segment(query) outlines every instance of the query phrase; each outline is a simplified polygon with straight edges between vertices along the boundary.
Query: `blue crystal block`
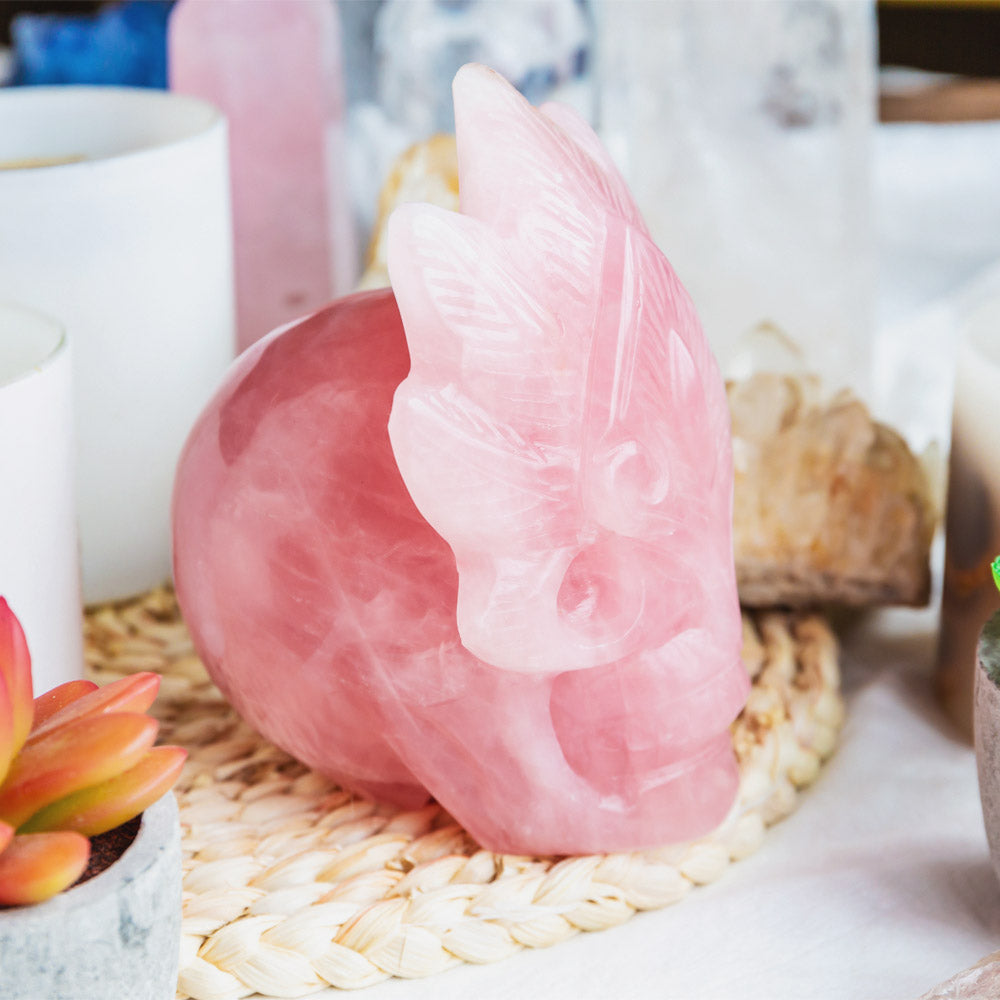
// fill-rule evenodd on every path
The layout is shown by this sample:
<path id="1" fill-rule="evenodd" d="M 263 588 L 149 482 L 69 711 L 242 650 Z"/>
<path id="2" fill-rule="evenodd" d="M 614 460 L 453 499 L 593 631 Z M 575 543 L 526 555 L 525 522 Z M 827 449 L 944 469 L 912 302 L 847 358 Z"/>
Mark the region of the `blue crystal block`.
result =
<path id="1" fill-rule="evenodd" d="M 166 48 L 167 20 L 174 0 L 128 0 L 123 3 L 104 8 L 94 15 L 20 15 L 12 21 L 11 32 L 16 66 L 14 83 L 25 85 L 81 84 L 123 85 L 162 88 L 167 87 L 167 63 Z"/>

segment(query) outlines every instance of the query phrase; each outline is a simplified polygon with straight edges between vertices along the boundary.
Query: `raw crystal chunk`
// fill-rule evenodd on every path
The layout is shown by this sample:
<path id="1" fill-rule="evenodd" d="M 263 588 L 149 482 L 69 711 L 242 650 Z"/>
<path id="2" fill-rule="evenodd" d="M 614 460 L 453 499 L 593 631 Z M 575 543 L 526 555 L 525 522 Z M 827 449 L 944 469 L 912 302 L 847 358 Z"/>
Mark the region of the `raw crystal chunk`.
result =
<path id="1" fill-rule="evenodd" d="M 847 389 L 823 400 L 818 379 L 760 373 L 729 386 L 735 461 L 734 546 L 740 599 L 745 606 L 807 606 L 829 601 L 858 606 L 877 604 L 925 604 L 930 588 L 929 552 L 938 516 L 926 472 L 897 432 L 873 419 L 862 402 Z"/>
<path id="2" fill-rule="evenodd" d="M 973 966 L 960 972 L 920 996 L 919 1000 L 994 1000 L 1000 993 L 1000 952 L 993 952 L 983 958 Z"/>
<path id="3" fill-rule="evenodd" d="M 179 468 L 175 499 L 175 579 L 183 611 L 212 676 L 251 724 L 302 760 L 351 787 L 406 805 L 432 793 L 486 848 L 515 853 L 574 853 L 632 849 L 696 837 L 718 824 L 732 805 L 737 777 L 728 728 L 747 694 L 731 543 L 732 470 L 725 391 L 687 296 L 648 236 L 621 180 L 588 126 L 564 108 L 534 109 L 489 71 L 470 67 L 455 80 L 463 215 L 413 205 L 396 217 L 390 237 L 390 262 L 413 364 L 394 299 L 387 291 L 352 296 L 266 339 L 244 355 L 193 431 Z"/>

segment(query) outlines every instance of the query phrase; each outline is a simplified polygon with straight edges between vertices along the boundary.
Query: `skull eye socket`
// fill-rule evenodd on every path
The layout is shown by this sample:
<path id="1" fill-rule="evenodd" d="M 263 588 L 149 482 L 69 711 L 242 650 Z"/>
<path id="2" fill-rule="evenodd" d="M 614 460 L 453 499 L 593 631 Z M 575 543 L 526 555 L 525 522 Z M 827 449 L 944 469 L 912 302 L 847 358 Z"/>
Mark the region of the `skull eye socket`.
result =
<path id="1" fill-rule="evenodd" d="M 669 478 L 665 460 L 658 461 L 635 440 L 630 440 L 621 444 L 611 451 L 607 457 L 607 473 L 611 490 L 622 495 L 634 506 L 655 506 L 663 502 L 668 494 Z"/>
<path id="2" fill-rule="evenodd" d="M 580 551 L 570 563 L 559 587 L 556 604 L 559 618 L 588 645 L 597 646 L 620 642 L 636 627 L 645 603 L 642 575 L 630 556 L 631 544 L 613 535 L 607 535 Z"/>
<path id="3" fill-rule="evenodd" d="M 591 464 L 584 497 L 585 511 L 587 518 L 612 533 L 638 539 L 648 534 L 651 528 L 651 518 L 663 519 L 658 510 L 668 497 L 671 485 L 667 454 L 656 454 L 637 440 L 629 438 L 599 452 Z"/>

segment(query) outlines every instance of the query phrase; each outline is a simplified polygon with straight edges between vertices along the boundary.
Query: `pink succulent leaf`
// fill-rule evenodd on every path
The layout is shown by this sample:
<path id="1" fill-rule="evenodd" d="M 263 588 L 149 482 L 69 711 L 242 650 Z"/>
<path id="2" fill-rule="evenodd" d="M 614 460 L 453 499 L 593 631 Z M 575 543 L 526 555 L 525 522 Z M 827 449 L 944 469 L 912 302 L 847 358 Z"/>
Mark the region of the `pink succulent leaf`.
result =
<path id="1" fill-rule="evenodd" d="M 80 697 L 72 698 L 33 727 L 28 741 L 29 745 L 58 728 L 86 716 L 95 716 L 117 712 L 132 713 L 143 713 L 152 705 L 160 687 L 160 676 L 154 672 L 144 671 L 124 677 L 100 687 L 93 685 L 91 690 L 84 691 Z M 74 685 L 79 682 L 67 682 Z"/>
<path id="2" fill-rule="evenodd" d="M 0 672 L 0 783 L 2 783 L 15 755 L 13 708 L 5 676 Z"/>
<path id="3" fill-rule="evenodd" d="M 180 773 L 187 755 L 184 749 L 174 746 L 151 748 L 132 768 L 103 782 L 79 790 L 43 808 L 20 827 L 21 832 L 29 833 L 50 830 L 73 830 L 89 837 L 111 830 L 137 816 L 171 789 Z"/>
<path id="4" fill-rule="evenodd" d="M 15 756 L 27 738 L 32 724 L 33 700 L 30 654 L 24 632 L 19 621 L 5 600 L 0 596 L 0 675 L 5 683 L 7 708 L 0 707 L 0 718 L 9 718 L 9 744 L 6 748 L 7 758 Z M 4 724 L 0 720 L 0 730 L 5 729 Z"/>
<path id="5" fill-rule="evenodd" d="M 158 725 L 154 719 L 137 713 L 115 713 L 77 719 L 53 730 L 25 747 L 14 762 L 0 791 L 0 819 L 18 827 L 45 806 L 78 790 L 109 779 L 136 765 L 155 741 Z"/>
<path id="6" fill-rule="evenodd" d="M 38 696 L 34 701 L 34 712 L 32 730 L 36 731 L 53 715 L 74 701 L 93 691 L 97 690 L 97 686 L 94 682 L 86 680 L 74 680 L 63 683 Z"/>
<path id="7" fill-rule="evenodd" d="M 87 838 L 74 831 L 17 835 L 0 855 L 0 905 L 7 906 L 35 904 L 43 901 L 72 886 L 84 871 L 90 854 L 90 844 Z"/>

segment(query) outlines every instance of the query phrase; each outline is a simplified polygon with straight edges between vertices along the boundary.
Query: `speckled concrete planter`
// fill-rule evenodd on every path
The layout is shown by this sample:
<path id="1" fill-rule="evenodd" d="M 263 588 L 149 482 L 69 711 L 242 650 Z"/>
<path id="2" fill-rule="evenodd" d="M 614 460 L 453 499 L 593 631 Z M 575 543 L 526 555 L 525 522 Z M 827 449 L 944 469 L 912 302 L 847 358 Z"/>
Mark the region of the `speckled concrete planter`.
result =
<path id="1" fill-rule="evenodd" d="M 0 911 L 0 996 L 7 1000 L 69 1000 L 173 1000 L 177 983 L 181 913 L 181 854 L 177 804 L 171 793 L 145 811 L 137 837 L 116 863 L 87 882 L 39 905 Z"/>
<path id="2" fill-rule="evenodd" d="M 981 802 L 992 864 L 998 878 L 1000 878 L 1000 611 L 987 621 L 980 636 L 977 652 L 977 666 L 975 680 L 974 713 L 975 745 Z"/>

